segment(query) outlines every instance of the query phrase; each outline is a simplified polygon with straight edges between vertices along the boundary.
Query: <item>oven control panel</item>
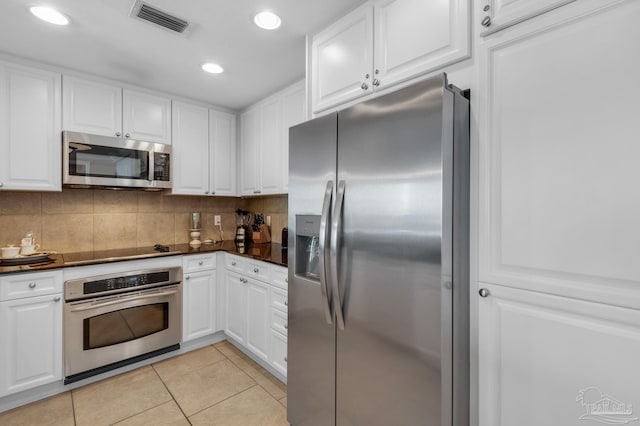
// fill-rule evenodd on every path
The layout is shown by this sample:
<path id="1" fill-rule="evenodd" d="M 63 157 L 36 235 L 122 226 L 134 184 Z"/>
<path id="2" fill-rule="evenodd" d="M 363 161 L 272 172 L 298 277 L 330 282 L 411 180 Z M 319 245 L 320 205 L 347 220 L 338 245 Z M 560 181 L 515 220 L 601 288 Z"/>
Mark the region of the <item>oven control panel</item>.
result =
<path id="1" fill-rule="evenodd" d="M 70 281 L 65 282 L 65 301 L 74 300 L 108 294 L 118 293 L 135 290 L 139 288 L 147 288 L 178 283 L 182 281 L 182 271 L 180 267 L 156 270 L 138 271 L 129 273 L 106 275 Z"/>

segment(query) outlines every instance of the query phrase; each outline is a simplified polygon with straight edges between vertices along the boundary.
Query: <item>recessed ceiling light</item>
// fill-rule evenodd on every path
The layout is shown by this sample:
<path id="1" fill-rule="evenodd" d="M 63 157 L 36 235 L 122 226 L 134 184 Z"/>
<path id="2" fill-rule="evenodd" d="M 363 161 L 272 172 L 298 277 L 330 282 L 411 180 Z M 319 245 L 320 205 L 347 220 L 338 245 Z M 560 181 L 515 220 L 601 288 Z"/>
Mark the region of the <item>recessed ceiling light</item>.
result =
<path id="1" fill-rule="evenodd" d="M 281 24 L 281 20 L 279 16 L 272 12 L 267 11 L 263 11 L 255 15 L 254 20 L 255 24 L 259 27 L 268 30 L 273 30 L 278 28 Z"/>
<path id="2" fill-rule="evenodd" d="M 209 73 L 216 74 L 222 73 L 224 70 L 220 65 L 213 63 L 206 63 L 201 66 L 202 70 Z"/>
<path id="3" fill-rule="evenodd" d="M 30 8 L 31 13 L 40 19 L 52 24 L 59 25 L 69 25 L 69 19 L 61 13 L 54 9 L 49 7 L 39 6 L 35 6 Z"/>

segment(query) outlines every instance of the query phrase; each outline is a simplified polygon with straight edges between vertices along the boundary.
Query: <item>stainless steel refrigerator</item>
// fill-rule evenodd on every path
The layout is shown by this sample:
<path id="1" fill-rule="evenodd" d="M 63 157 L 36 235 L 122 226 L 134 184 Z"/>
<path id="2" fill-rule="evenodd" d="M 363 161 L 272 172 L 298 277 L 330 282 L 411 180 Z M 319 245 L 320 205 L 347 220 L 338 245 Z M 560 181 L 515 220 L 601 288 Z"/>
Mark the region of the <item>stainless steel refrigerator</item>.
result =
<path id="1" fill-rule="evenodd" d="M 469 103 L 463 92 L 448 84 L 445 73 L 386 95 L 290 128 L 289 200 L 288 393 L 288 420 L 293 426 L 362 425 L 468 425 L 469 385 L 469 240 Z"/>

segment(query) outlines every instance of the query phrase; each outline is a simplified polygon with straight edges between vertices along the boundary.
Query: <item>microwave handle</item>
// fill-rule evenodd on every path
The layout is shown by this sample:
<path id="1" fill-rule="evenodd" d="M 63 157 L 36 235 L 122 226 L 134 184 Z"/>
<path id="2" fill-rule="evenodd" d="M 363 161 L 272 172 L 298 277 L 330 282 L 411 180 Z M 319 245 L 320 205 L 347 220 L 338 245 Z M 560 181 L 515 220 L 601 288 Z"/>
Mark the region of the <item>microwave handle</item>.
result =
<path id="1" fill-rule="evenodd" d="M 155 153 L 153 149 L 152 148 L 149 152 L 148 171 L 148 181 L 151 182 L 154 180 L 155 158 Z"/>

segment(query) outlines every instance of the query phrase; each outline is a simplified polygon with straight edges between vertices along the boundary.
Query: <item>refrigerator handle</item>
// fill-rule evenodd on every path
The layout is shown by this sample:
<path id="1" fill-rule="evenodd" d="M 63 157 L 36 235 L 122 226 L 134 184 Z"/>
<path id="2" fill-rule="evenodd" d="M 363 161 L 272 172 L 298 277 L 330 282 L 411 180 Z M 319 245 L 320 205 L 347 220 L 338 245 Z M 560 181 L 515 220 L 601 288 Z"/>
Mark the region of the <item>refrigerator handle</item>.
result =
<path id="1" fill-rule="evenodd" d="M 328 250 L 330 245 L 330 224 L 328 224 L 330 217 L 330 211 L 333 192 L 333 181 L 328 181 L 326 187 L 322 209 L 319 234 L 319 247 L 320 283 L 326 322 L 332 324 L 333 313 L 331 311 L 331 291 L 328 282 L 329 277 L 327 263 L 329 256 Z"/>
<path id="2" fill-rule="evenodd" d="M 340 243 L 339 239 L 342 233 L 341 225 L 342 213 L 345 189 L 345 180 L 340 180 L 337 189 L 336 201 L 332 218 L 330 251 L 331 259 L 331 279 L 334 307 L 336 314 L 336 321 L 340 330 L 344 330 L 345 327 L 343 311 L 343 306 L 341 300 L 341 295 L 339 290 L 338 279 L 339 255 L 338 250 Z"/>

